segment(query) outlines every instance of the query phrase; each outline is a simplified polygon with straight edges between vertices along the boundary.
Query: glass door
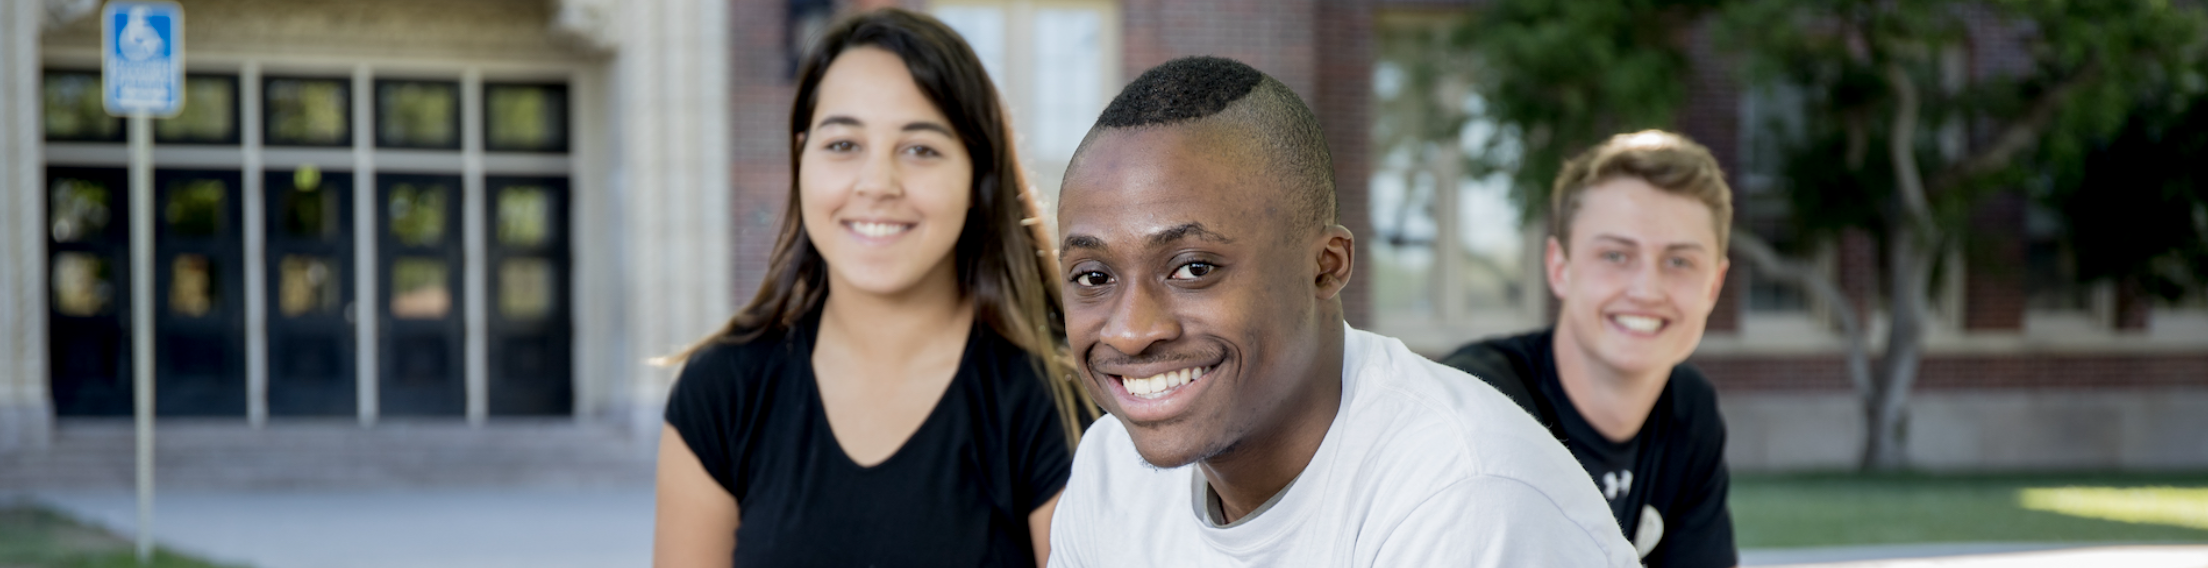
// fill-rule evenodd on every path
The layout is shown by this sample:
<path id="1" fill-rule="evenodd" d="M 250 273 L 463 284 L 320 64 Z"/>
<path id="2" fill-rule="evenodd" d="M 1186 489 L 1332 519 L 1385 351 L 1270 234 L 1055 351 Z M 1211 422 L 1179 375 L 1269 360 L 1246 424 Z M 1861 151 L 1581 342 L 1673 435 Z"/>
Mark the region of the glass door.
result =
<path id="1" fill-rule="evenodd" d="M 570 365 L 569 291 L 566 219 L 567 185 L 563 178 L 493 176 L 486 179 L 490 206 L 485 226 L 491 228 L 488 251 L 490 319 L 488 411 L 500 415 L 559 415 L 572 413 L 573 393 Z"/>
<path id="2" fill-rule="evenodd" d="M 304 168 L 296 171 L 273 171 L 266 173 L 266 289 L 270 291 L 268 330 L 269 376 L 266 397 L 270 415 L 353 415 L 357 412 L 355 370 L 354 302 L 351 173 Z"/>
<path id="3" fill-rule="evenodd" d="M 132 413 L 131 365 L 128 328 L 130 294 L 127 171 L 120 168 L 81 168 L 55 167 L 47 169 L 49 337 L 50 388 L 56 414 L 63 416 L 123 416 Z"/>
<path id="4" fill-rule="evenodd" d="M 155 334 L 156 412 L 163 415 L 216 416 L 244 416 L 247 404 L 243 359 L 243 317 L 242 234 L 239 221 L 239 174 L 225 171 L 157 170 L 154 176 L 155 203 L 154 312 Z"/>
<path id="5" fill-rule="evenodd" d="M 464 264 L 460 220 L 462 178 L 458 176 L 378 174 L 377 202 L 381 208 L 378 218 L 379 313 L 383 338 L 380 344 L 379 413 L 386 416 L 459 416 L 465 413 L 466 399 L 463 358 L 462 276 Z"/>

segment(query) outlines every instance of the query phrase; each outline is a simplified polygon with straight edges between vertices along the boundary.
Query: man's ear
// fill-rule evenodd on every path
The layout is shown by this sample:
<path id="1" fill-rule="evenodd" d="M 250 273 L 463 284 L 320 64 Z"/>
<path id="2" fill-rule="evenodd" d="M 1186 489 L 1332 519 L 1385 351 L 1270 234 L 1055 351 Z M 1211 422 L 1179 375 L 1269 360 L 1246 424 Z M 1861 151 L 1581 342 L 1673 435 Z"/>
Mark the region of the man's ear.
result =
<path id="1" fill-rule="evenodd" d="M 1321 300 L 1330 300 L 1336 298 L 1349 282 L 1353 273 L 1355 249 L 1353 233 L 1343 226 L 1336 224 L 1323 228 L 1317 248 L 1316 263 L 1317 274 L 1314 280 L 1317 297 Z"/>
<path id="2" fill-rule="evenodd" d="M 1547 283 L 1554 296 L 1560 300 L 1564 298 L 1568 282 L 1568 274 L 1565 270 L 1568 264 L 1568 255 L 1564 247 L 1555 237 L 1547 237 L 1545 251 L 1545 267 Z"/>

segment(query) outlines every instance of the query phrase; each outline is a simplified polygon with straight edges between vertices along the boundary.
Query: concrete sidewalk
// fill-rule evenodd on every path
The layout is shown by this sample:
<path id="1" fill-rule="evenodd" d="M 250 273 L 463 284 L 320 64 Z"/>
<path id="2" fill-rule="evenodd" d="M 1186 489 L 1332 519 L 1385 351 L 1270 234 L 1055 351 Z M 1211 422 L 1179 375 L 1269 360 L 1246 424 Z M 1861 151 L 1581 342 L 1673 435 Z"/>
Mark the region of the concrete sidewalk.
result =
<path id="1" fill-rule="evenodd" d="M 365 568 L 410 567 L 432 568 L 559 567 L 594 568 L 649 565 L 654 495 L 649 487 L 568 489 L 455 489 L 274 491 L 260 492 L 172 490 L 159 493 L 153 525 L 157 541 L 167 547 L 212 560 L 260 568 Z M 37 492 L 28 497 L 130 539 L 136 523 L 136 496 L 127 491 Z"/>

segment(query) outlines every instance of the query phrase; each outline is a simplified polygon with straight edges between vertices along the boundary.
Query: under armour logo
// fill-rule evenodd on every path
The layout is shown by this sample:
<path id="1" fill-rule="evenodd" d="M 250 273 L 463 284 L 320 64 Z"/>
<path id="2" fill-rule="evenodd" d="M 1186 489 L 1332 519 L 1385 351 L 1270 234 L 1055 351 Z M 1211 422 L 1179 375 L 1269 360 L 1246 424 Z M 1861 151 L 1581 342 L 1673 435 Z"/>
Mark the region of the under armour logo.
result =
<path id="1" fill-rule="evenodd" d="M 1604 473 L 1601 479 L 1603 486 L 1603 493 L 1608 500 L 1614 500 L 1630 491 L 1633 475 L 1630 470 Z"/>

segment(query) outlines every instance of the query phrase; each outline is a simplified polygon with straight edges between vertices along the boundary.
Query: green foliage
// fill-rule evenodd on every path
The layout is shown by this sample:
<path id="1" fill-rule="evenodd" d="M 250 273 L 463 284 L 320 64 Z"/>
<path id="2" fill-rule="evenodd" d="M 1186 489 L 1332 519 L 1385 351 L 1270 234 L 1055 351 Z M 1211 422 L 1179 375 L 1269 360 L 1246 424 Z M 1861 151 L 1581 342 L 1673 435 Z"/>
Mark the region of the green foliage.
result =
<path id="1" fill-rule="evenodd" d="M 2191 155 L 2155 145 L 2169 135 L 2208 84 L 2201 62 L 2208 21 L 2198 4 L 2166 1 L 2086 2 L 2071 0 L 1711 0 L 1698 1 L 1606 0 L 1564 2 L 1501 0 L 1462 32 L 1480 57 L 1480 86 L 1490 118 L 1523 134 L 1524 160 L 1514 169 L 1520 204 L 1534 217 L 1561 160 L 1609 135 L 1649 127 L 1667 127 L 1685 97 L 1686 53 L 1692 29 L 1706 29 L 1716 56 L 1730 59 L 1750 96 L 1787 93 L 1789 124 L 1743 124 L 1777 147 L 1754 149 L 1781 161 L 1770 170 L 1804 238 L 1824 238 L 1848 227 L 1883 233 L 1901 222 L 1900 175 L 1889 147 L 1906 90 L 1914 93 L 1916 118 L 1909 141 L 1936 234 L 1965 234 L 1969 212 L 1988 194 L 2028 187 L 2061 206 L 2078 206 L 2085 182 L 2125 172 L 2124 183 L 2095 183 L 2092 193 L 2113 217 L 2145 207 L 2162 207 L 2161 231 L 2143 238 L 2081 233 L 2117 230 L 2109 220 L 2072 219 L 2078 246 L 2123 248 L 2117 267 L 2094 264 L 2094 275 L 2121 275 L 2186 268 L 2198 283 L 2208 268 L 2199 244 L 2208 227 L 2198 189 L 2177 167 Z M 2088 155 L 2113 150 L 2158 152 L 2159 170 Z M 1969 57 L 1974 52 L 2020 56 L 2012 60 Z M 2088 175 L 2088 162 L 2105 164 Z"/>
<path id="2" fill-rule="evenodd" d="M 1480 64 L 1479 90 L 1487 102 L 1486 115 L 1511 129 L 1522 152 L 1499 152 L 1506 162 L 1490 158 L 1486 152 L 1474 157 L 1472 172 L 1514 171 L 1514 197 L 1533 219 L 1544 209 L 1550 184 L 1563 160 L 1615 133 L 1667 126 L 1686 96 L 1682 79 L 1688 73 L 1681 31 L 1699 15 L 1720 3 L 1715 0 L 1624 0 L 1598 1 L 1500 0 L 1482 12 L 1454 38 L 1474 49 Z"/>
<path id="3" fill-rule="evenodd" d="M 2151 106 L 2138 109 L 2120 132 L 2105 143 L 2086 149 L 2084 162 L 2058 173 L 2042 197 L 2062 215 L 2075 250 L 2091 252 L 2076 257 L 2080 277 L 2101 280 L 2128 280 L 2165 299 L 2173 300 L 2208 289 L 2208 224 L 2208 176 L 2201 173 L 2197 160 L 2208 155 L 2208 96 L 2194 96 L 2179 112 Z"/>

